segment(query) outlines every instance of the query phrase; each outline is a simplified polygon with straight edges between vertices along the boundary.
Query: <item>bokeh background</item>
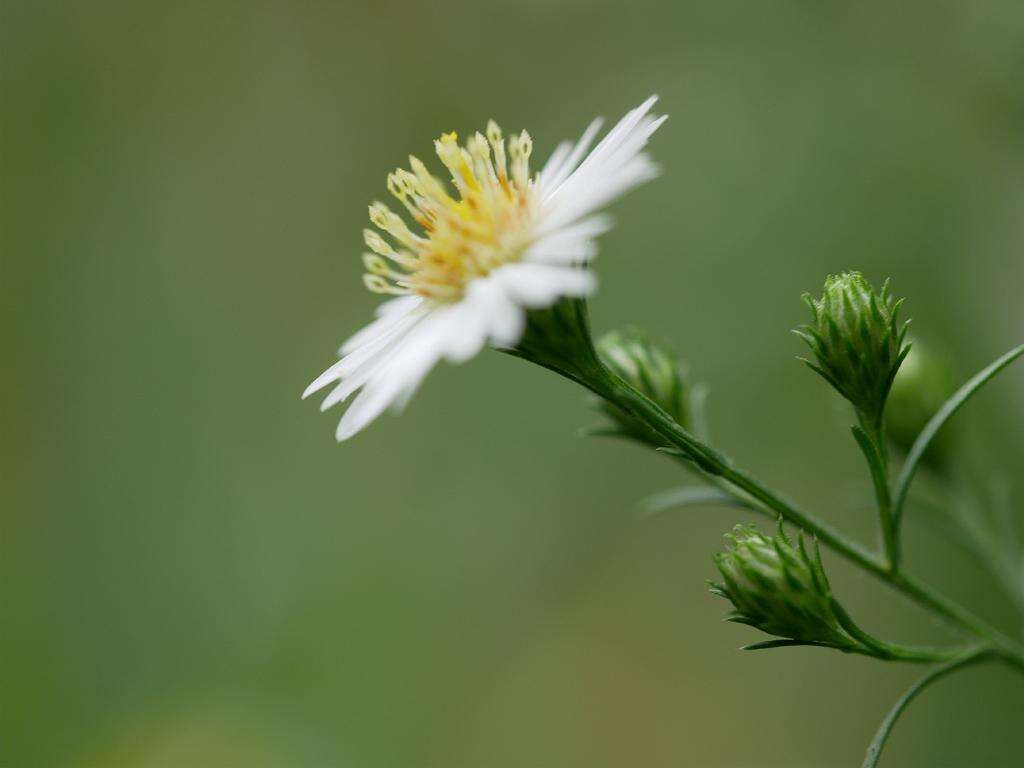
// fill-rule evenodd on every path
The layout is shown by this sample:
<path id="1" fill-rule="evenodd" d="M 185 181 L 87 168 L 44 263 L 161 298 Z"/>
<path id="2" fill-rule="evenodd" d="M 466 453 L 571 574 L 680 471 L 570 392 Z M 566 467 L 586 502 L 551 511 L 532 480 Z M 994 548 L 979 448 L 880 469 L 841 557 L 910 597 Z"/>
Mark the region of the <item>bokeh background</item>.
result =
<path id="1" fill-rule="evenodd" d="M 303 767 L 856 766 L 881 716 L 919 670 L 817 651 L 737 652 L 755 632 L 719 621 L 727 606 L 706 592 L 713 554 L 736 515 L 705 508 L 643 520 L 637 500 L 685 481 L 676 465 L 623 444 L 580 438 L 575 431 L 593 420 L 581 391 L 543 371 L 495 353 L 434 373 L 402 419 L 386 417 L 347 445 L 333 443 L 335 419 L 298 395 L 376 304 L 361 285 L 359 256 L 367 202 L 384 194 L 384 175 L 444 130 L 475 130 L 493 116 L 508 130 L 529 127 L 541 157 L 599 113 L 613 119 L 654 91 L 672 118 L 651 144 L 665 175 L 616 206 L 619 226 L 604 239 L 593 316 L 598 331 L 633 323 L 672 343 L 711 388 L 709 414 L 716 443 L 746 467 L 849 531 L 871 540 L 870 489 L 834 396 L 794 360 L 800 344 L 787 330 L 804 319 L 799 295 L 843 267 L 896 280 L 921 337 L 949 352 L 962 379 L 1024 335 L 1024 6 L 1012 0 L 853 3 L 700 1 L 336 2 L 89 2 L 4 0 L 0 8 L 3 398 L 0 485 L 0 764 L 6 768 Z M 895 733 L 887 766 L 1018 766 L 1024 684 L 993 666 L 952 677 L 918 701 Z M 920 520 L 910 522 L 910 567 L 1009 630 L 1020 624 L 983 572 Z M 972 424 L 972 463 L 1020 478 L 1024 370 L 998 380 L 960 419 Z M 837 586 L 864 625 L 901 641 L 950 639 L 916 609 L 828 557 Z"/>

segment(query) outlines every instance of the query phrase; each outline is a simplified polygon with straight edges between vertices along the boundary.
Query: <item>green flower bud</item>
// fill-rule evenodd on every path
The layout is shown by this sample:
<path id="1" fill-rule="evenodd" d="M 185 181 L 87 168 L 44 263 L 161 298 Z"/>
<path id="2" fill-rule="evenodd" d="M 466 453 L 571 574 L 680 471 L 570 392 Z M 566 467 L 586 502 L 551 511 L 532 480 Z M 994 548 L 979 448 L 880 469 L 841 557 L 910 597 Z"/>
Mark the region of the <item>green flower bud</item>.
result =
<path id="1" fill-rule="evenodd" d="M 714 558 L 723 580 L 721 584 L 712 584 L 712 592 L 730 600 L 736 610 L 727 619 L 751 626 L 794 643 L 828 646 L 845 651 L 859 650 L 860 645 L 841 625 L 835 609 L 836 605 L 816 547 L 811 558 L 801 535 L 796 546 L 787 538 L 780 522 L 777 537 L 764 536 L 753 526 L 738 526 L 726 536 L 730 546 Z"/>
<path id="2" fill-rule="evenodd" d="M 893 380 L 909 348 L 904 342 L 908 323 L 898 324 L 896 319 L 904 299 L 895 300 L 891 294 L 888 279 L 877 293 L 858 271 L 827 277 L 822 298 L 816 299 L 805 293 L 804 299 L 812 313 L 812 323 L 794 331 L 806 341 L 814 354 L 817 362 L 804 361 L 827 381 L 854 406 L 862 422 L 872 427 L 879 426 Z"/>
<path id="3" fill-rule="evenodd" d="M 919 340 L 914 339 L 913 345 L 893 383 L 885 415 L 886 432 L 893 444 L 904 453 L 908 452 L 921 431 L 931 418 L 954 392 L 955 386 L 949 366 L 928 348 L 921 345 Z M 948 451 L 951 432 L 943 430 L 936 435 L 924 456 L 925 461 L 937 469 L 944 465 Z"/>
<path id="4" fill-rule="evenodd" d="M 688 430 L 693 427 L 694 417 L 700 410 L 701 389 L 688 387 L 686 367 L 663 348 L 651 342 L 643 332 L 635 329 L 623 331 L 612 331 L 603 336 L 598 343 L 597 348 L 600 359 L 609 369 L 664 410 L 679 424 Z M 602 400 L 597 405 L 614 423 L 616 432 L 649 444 L 662 445 L 664 441 L 646 426 L 627 413 Z"/>

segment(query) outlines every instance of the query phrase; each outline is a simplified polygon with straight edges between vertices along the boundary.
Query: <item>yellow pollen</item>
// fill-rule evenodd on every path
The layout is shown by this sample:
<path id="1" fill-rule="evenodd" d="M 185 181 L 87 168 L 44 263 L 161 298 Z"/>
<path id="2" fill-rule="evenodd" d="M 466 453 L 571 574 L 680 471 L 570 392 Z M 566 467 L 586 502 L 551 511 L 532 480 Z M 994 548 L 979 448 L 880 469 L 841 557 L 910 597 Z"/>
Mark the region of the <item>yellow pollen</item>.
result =
<path id="1" fill-rule="evenodd" d="M 400 168 L 387 177 L 388 192 L 401 203 L 421 231 L 412 230 L 403 218 L 379 201 L 369 207 L 370 221 L 380 231 L 364 230 L 364 242 L 373 253 L 364 254 L 364 284 L 373 292 L 389 294 L 414 294 L 438 301 L 456 301 L 461 299 L 469 282 L 521 257 L 531 238 L 536 207 L 529 168 L 532 140 L 526 131 L 509 138 L 507 147 L 500 128 L 491 120 L 485 134 L 471 134 L 464 147 L 459 145 L 456 132 L 444 133 L 434 142 L 437 155 L 449 172 L 455 195 L 445 183 L 431 174 L 419 159 L 409 156 L 411 172 Z"/>

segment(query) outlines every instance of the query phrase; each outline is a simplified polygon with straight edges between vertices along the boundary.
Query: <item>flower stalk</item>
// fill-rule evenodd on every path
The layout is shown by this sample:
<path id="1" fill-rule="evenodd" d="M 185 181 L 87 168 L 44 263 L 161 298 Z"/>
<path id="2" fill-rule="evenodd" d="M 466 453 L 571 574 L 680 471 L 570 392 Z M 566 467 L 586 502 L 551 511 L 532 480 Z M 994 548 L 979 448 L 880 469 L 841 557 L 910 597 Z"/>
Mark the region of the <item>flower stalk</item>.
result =
<path id="1" fill-rule="evenodd" d="M 889 569 L 894 573 L 899 570 L 900 556 L 900 547 L 899 530 L 892 513 L 892 501 L 888 465 L 888 453 L 883 423 L 876 423 L 867 426 L 854 425 L 851 431 L 867 461 L 874 488 L 885 557 Z"/>

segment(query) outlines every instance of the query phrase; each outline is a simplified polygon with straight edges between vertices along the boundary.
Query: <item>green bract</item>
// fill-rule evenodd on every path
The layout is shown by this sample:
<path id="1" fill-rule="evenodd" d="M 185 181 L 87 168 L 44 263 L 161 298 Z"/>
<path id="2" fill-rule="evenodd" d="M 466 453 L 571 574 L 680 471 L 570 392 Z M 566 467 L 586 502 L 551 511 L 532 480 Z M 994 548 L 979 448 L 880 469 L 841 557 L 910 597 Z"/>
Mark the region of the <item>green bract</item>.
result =
<path id="1" fill-rule="evenodd" d="M 845 651 L 860 650 L 860 644 L 843 629 L 836 614 L 829 584 L 816 549 L 812 559 L 800 535 L 796 546 L 787 538 L 780 523 L 777 537 L 764 536 L 753 526 L 737 526 L 726 536 L 730 546 L 714 558 L 723 580 L 721 584 L 712 584 L 712 592 L 730 600 L 735 609 L 728 620 L 750 625 L 764 632 L 796 643 L 828 646 Z"/>
<path id="2" fill-rule="evenodd" d="M 691 430 L 694 412 L 699 404 L 694 402 L 694 391 L 687 386 L 686 369 L 676 358 L 663 348 L 651 342 L 644 332 L 634 329 L 609 332 L 600 339 L 597 345 L 598 354 L 604 365 L 629 385 L 659 406 L 679 425 Z M 632 415 L 602 400 L 598 406 L 614 422 L 617 432 L 644 442 L 660 445 L 664 443 L 651 429 Z"/>
<path id="3" fill-rule="evenodd" d="M 861 420 L 866 426 L 877 427 L 881 422 L 886 400 L 894 378 L 909 348 L 904 342 L 908 323 L 898 324 L 897 318 L 903 299 L 895 300 L 891 294 L 888 280 L 877 293 L 858 271 L 827 277 L 822 297 L 818 300 L 805 293 L 804 299 L 812 314 L 812 322 L 794 331 L 806 341 L 814 354 L 816 362 L 804 360 L 855 407 Z"/>

